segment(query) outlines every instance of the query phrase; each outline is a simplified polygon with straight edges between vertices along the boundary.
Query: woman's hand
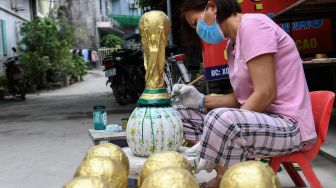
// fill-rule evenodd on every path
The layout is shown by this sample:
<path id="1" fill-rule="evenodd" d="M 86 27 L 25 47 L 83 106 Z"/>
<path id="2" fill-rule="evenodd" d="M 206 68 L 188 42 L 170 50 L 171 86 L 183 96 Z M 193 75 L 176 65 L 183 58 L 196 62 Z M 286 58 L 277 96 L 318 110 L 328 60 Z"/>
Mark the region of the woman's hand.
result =
<path id="1" fill-rule="evenodd" d="M 175 100 L 175 104 L 183 105 L 185 107 L 195 109 L 199 109 L 203 107 L 204 105 L 204 94 L 200 93 L 194 86 L 182 84 L 174 84 L 173 88 L 172 89 L 172 96 L 177 98 L 177 100 Z"/>

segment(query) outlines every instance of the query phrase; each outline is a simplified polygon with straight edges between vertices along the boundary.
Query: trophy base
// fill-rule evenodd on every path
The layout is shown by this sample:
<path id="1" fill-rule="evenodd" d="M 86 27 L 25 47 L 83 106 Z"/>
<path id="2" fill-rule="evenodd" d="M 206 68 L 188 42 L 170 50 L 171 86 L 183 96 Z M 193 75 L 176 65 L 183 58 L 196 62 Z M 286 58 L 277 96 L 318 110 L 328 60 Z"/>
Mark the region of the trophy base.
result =
<path id="1" fill-rule="evenodd" d="M 170 106 L 171 104 L 171 100 L 169 95 L 167 92 L 166 88 L 152 89 L 148 89 L 146 88 L 140 97 L 137 103 L 138 106 Z"/>

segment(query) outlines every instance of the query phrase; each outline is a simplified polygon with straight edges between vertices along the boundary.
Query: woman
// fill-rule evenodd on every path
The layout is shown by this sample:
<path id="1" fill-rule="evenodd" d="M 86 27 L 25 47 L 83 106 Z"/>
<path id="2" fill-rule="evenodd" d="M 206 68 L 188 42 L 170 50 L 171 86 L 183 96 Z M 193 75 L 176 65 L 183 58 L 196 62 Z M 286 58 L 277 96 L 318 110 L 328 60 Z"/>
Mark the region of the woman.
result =
<path id="1" fill-rule="evenodd" d="M 200 161 L 197 167 L 197 172 L 203 169 L 210 171 L 215 168 L 217 176 L 208 183 L 207 187 L 218 187 L 220 180 L 227 168 L 236 163 L 257 157 L 262 158 L 286 154 L 300 150 L 308 150 L 315 144 L 316 136 L 308 88 L 306 82 L 300 56 L 293 41 L 287 33 L 266 16 L 262 14 L 242 14 L 241 9 L 236 0 L 186 0 L 183 5 L 182 13 L 185 21 L 190 29 L 204 41 L 215 44 L 223 41 L 227 36 L 229 40 L 228 45 L 229 77 L 234 93 L 221 96 L 206 96 L 200 93 L 192 86 L 177 84 L 173 86 L 173 95 L 178 95 L 177 109 L 183 117 L 185 135 L 188 140 L 196 145 L 187 151 L 191 153 L 199 151 Z"/>

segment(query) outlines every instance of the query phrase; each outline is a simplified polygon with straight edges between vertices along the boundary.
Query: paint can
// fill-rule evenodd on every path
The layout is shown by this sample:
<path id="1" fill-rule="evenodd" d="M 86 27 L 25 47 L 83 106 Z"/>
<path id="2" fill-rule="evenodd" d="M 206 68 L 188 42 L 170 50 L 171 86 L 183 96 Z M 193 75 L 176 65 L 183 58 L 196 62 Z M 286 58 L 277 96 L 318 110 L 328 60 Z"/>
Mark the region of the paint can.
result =
<path id="1" fill-rule="evenodd" d="M 107 124 L 107 120 L 106 107 L 102 105 L 97 105 L 99 106 L 94 106 L 93 113 L 93 119 L 94 129 L 97 130 L 105 130 Z"/>

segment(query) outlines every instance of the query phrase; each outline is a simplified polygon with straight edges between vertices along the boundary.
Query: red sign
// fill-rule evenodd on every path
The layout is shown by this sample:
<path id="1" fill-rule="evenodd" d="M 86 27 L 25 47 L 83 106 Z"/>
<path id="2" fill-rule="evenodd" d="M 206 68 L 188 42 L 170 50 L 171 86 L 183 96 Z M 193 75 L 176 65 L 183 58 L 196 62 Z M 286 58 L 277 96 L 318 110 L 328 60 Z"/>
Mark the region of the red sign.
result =
<path id="1" fill-rule="evenodd" d="M 204 67 L 206 80 L 215 80 L 228 78 L 228 67 L 226 47 L 227 45 L 227 40 L 215 45 L 204 42 L 202 43 L 203 45 L 203 54 L 202 52 L 203 57 Z"/>
<path id="2" fill-rule="evenodd" d="M 309 20 L 294 22 L 292 24 L 292 32 L 290 32 L 290 27 L 289 23 L 280 24 L 281 27 L 286 31 L 291 34 L 296 44 L 298 49 L 301 54 L 312 54 L 329 52 L 333 50 L 331 23 L 330 19 L 319 19 L 315 20 Z M 241 4 L 242 10 L 245 13 L 262 13 L 266 14 L 271 17 L 275 14 L 293 4 L 299 0 L 283 0 L 279 1 L 269 0 L 260 0 L 256 1 L 252 0 L 238 0 Z"/>
<path id="3" fill-rule="evenodd" d="M 290 32 L 290 27 L 289 23 L 278 24 L 292 36 L 300 53 L 303 54 L 311 54 L 324 53 L 329 52 L 333 50 L 333 43 L 332 36 L 331 23 L 330 19 L 318 19 L 314 20 L 299 21 L 291 23 L 292 32 Z M 225 48 L 226 46 L 226 41 L 216 45 L 208 44 L 204 42 L 203 55 L 203 59 L 205 70 L 206 79 L 211 80 L 227 78 L 228 76 L 227 71 L 227 61 L 224 55 L 226 52 Z M 266 14 L 270 17 L 282 10 L 293 4 L 299 0 L 283 0 L 279 1 L 271 0 L 238 0 L 241 4 L 242 9 L 243 13 L 261 13 Z"/>

